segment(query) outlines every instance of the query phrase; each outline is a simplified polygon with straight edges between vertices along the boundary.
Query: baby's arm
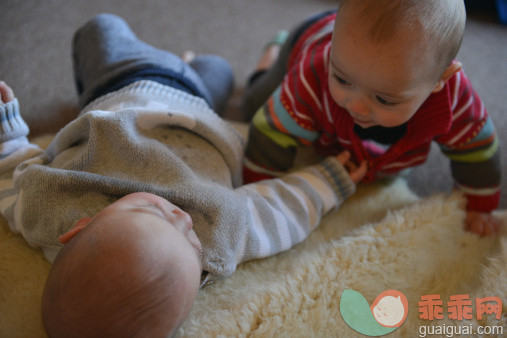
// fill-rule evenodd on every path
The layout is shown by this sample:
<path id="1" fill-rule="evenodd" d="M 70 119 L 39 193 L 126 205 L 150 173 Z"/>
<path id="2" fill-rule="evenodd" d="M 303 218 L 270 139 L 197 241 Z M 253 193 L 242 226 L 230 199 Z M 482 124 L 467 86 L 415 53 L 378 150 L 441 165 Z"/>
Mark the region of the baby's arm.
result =
<path id="1" fill-rule="evenodd" d="M 246 198 L 249 215 L 241 251 L 237 256 L 237 263 L 251 259 L 269 256 L 288 249 L 304 240 L 319 224 L 323 216 L 338 206 L 355 191 L 355 186 L 365 175 L 367 168 L 365 162 L 358 168 L 349 164 L 350 153 L 344 152 L 336 157 L 329 157 L 319 164 L 288 175 L 278 179 L 266 180 L 241 187 L 235 190 Z M 350 174 L 345 168 L 350 168 Z"/>
<path id="2" fill-rule="evenodd" d="M 279 86 L 265 104 L 259 108 L 250 124 L 247 145 L 245 153 L 245 161 L 243 174 L 245 183 L 255 182 L 263 179 L 267 179 L 281 176 L 293 167 L 297 148 L 301 145 L 309 145 L 318 138 L 318 134 L 300 127 L 281 103 L 281 86 Z"/>
<path id="3" fill-rule="evenodd" d="M 38 146 L 29 143 L 27 137 L 29 129 L 20 114 L 19 105 L 18 101 L 15 97 L 13 90 L 3 81 L 0 81 L 0 119 L 2 122 L 0 126 L 0 174 L 4 179 L 6 173 L 11 174 L 15 167 L 20 163 L 25 160 L 41 154 L 41 151 Z"/>
<path id="4" fill-rule="evenodd" d="M 13 205 L 16 201 L 18 192 L 15 187 L 13 175 L 18 164 L 24 161 L 41 155 L 44 152 L 37 146 L 29 143 L 27 137 L 29 131 L 28 127 L 20 115 L 18 101 L 15 97 L 11 88 L 4 82 L 0 80 L 0 119 L 2 122 L 0 125 L 0 212 L 5 215 L 5 211 Z M 11 227 L 15 229 L 16 225 L 10 223 Z"/>
<path id="5" fill-rule="evenodd" d="M 26 137 L 29 131 L 27 126 L 20 114 L 18 100 L 15 98 L 13 90 L 4 82 L 0 80 L 0 118 L 2 122 L 0 126 L 0 175 L 5 179 L 5 174 L 12 174 L 14 167 L 22 161 L 21 158 L 11 155 L 28 146 L 28 141 Z"/>
<path id="6" fill-rule="evenodd" d="M 315 48 L 315 52 L 304 53 L 292 61 L 281 83 L 262 106 L 258 109 L 251 123 L 245 157 L 244 178 L 246 182 L 252 182 L 271 177 L 278 177 L 293 166 L 297 147 L 311 145 L 318 141 L 321 136 L 332 129 L 334 124 L 328 103 L 329 96 L 324 85 L 327 81 L 328 75 L 327 71 L 328 65 L 325 49 L 326 43 L 319 43 L 309 48 Z"/>
<path id="7" fill-rule="evenodd" d="M 436 139 L 445 155 L 450 158 L 452 174 L 458 188 L 467 196 L 467 208 L 466 229 L 482 236 L 498 233 L 501 224 L 500 220 L 489 213 L 498 207 L 500 195 L 501 169 L 501 163 L 499 147 L 499 143 L 491 117 L 489 117 L 482 101 L 475 91 L 463 71 L 459 71 L 449 82 L 453 111 L 453 121 L 449 133 Z"/>

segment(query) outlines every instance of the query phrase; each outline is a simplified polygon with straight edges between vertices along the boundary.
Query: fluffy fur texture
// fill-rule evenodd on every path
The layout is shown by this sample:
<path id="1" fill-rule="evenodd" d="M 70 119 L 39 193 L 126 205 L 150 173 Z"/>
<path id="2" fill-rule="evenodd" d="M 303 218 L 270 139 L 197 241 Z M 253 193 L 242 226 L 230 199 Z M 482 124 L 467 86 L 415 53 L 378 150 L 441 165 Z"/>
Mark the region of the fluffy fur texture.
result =
<path id="1" fill-rule="evenodd" d="M 350 337 L 359 335 L 347 326 L 340 314 L 339 305 L 342 291 L 349 288 L 361 292 L 370 304 L 384 290 L 395 289 L 404 293 L 408 300 L 409 312 L 405 323 L 390 336 L 415 336 L 420 325 L 502 325 L 507 333 L 507 230 L 507 210 L 496 212 L 505 225 L 500 236 L 482 239 L 462 229 L 465 215 L 463 210 L 464 198 L 458 194 L 433 196 L 422 200 L 409 190 L 404 180 L 400 178 L 394 181 L 365 185 L 336 212 L 327 216 L 317 230 L 305 242 L 289 251 L 267 259 L 249 262 L 240 266 L 233 276 L 201 290 L 190 314 L 180 331 L 182 336 L 251 335 L 255 337 L 278 336 L 331 336 Z M 29 247 L 21 237 L 10 232 L 4 218 L 0 225 L 0 337 L 45 337 L 40 312 L 40 300 L 44 282 L 50 267 L 40 252 Z M 419 319 L 418 301 L 422 295 L 440 294 L 445 304 L 450 295 L 469 294 L 473 304 L 476 298 L 495 296 L 502 298 L 504 315 L 499 321 L 488 315 L 480 322 L 476 320 L 474 305 L 473 320 L 467 321 L 438 320 L 426 321 Z"/>

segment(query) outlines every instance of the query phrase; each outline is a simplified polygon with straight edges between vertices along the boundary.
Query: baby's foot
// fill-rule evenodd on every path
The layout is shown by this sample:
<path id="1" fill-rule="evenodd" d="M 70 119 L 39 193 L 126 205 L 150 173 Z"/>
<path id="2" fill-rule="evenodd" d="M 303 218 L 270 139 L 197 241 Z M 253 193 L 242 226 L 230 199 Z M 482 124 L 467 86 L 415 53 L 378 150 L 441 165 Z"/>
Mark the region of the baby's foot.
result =
<path id="1" fill-rule="evenodd" d="M 290 32 L 283 30 L 278 31 L 274 38 L 265 46 L 261 58 L 257 64 L 256 71 L 260 71 L 265 70 L 270 68 L 278 58 L 283 44 L 284 44 Z"/>
<path id="2" fill-rule="evenodd" d="M 182 58 L 183 61 L 188 64 L 194 60 L 196 56 L 196 54 L 192 51 L 188 50 L 183 53 Z"/>
<path id="3" fill-rule="evenodd" d="M 274 63 L 277 59 L 280 53 L 281 47 L 280 45 L 270 45 L 265 48 L 263 53 L 260 59 L 257 64 L 256 69 L 256 71 L 261 71 L 269 69 Z"/>

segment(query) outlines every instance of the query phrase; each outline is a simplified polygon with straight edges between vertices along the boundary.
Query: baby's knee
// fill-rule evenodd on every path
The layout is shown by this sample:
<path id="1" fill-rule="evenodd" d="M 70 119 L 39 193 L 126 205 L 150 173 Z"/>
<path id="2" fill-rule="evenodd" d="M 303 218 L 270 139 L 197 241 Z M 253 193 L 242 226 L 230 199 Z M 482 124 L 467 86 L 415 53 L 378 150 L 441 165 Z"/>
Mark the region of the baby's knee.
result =
<path id="1" fill-rule="evenodd" d="M 84 32 L 84 34 L 88 33 L 104 31 L 105 30 L 109 30 L 113 28 L 121 28 L 128 27 L 128 25 L 124 19 L 116 15 L 107 13 L 102 13 L 95 16 L 91 19 L 86 22 L 77 32 Z"/>
<path id="2" fill-rule="evenodd" d="M 113 14 L 103 13 L 97 15 L 88 21 L 75 32 L 73 39 L 73 49 L 75 50 L 79 47 L 89 46 L 88 43 L 101 39 L 101 36 L 108 32 L 115 31 L 121 32 L 127 30 L 130 32 L 130 28 L 123 18 Z"/>

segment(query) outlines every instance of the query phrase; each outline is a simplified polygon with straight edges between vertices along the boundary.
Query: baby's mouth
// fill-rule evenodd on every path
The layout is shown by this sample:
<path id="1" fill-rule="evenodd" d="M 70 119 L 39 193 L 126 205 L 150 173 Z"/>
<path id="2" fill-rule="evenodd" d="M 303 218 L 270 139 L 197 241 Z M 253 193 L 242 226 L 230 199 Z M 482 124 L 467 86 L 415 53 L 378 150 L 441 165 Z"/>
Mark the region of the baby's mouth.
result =
<path id="1" fill-rule="evenodd" d="M 371 125 L 371 121 L 363 120 L 358 119 L 353 117 L 353 119 L 355 123 L 356 124 L 364 128 L 366 128 L 370 126 Z"/>

